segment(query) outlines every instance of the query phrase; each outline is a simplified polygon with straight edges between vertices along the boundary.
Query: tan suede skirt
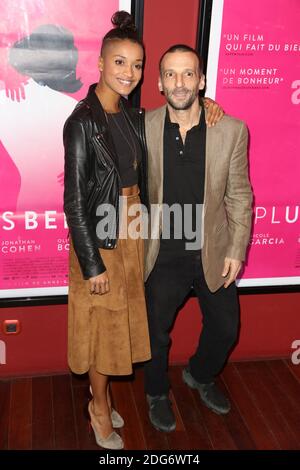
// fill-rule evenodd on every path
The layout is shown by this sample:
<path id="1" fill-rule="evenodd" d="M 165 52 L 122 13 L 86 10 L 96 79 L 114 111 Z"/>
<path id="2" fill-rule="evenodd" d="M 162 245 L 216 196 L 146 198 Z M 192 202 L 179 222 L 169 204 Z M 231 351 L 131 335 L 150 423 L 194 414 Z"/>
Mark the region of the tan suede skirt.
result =
<path id="1" fill-rule="evenodd" d="M 77 257 L 71 243 L 70 245 L 69 268 L 68 330 L 68 362 L 72 371 L 79 374 L 87 372 L 92 365 L 99 372 L 106 375 L 128 375 L 132 373 L 132 364 L 150 359 L 150 347 L 144 291 L 143 271 L 144 267 L 143 238 L 134 239 L 129 237 L 124 239 L 119 238 L 116 248 L 111 250 L 100 249 L 100 253 L 107 270 L 110 286 L 110 291 L 104 295 L 90 294 L 90 288 L 89 281 L 83 279 Z M 134 216 L 129 216 L 128 211 L 122 210 L 122 234 L 130 223 L 136 220 Z M 126 197 L 128 210 L 133 204 L 140 204 L 139 195 Z"/>

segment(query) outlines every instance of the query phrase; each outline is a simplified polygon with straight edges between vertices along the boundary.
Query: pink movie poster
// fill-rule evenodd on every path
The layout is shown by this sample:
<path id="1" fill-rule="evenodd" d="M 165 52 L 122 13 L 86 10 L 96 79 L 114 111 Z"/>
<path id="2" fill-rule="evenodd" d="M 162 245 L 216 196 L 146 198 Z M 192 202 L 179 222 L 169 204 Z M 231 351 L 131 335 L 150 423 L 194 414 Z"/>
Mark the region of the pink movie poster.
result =
<path id="1" fill-rule="evenodd" d="M 86 95 L 89 85 L 98 80 L 97 62 L 102 38 L 106 31 L 111 28 L 111 15 L 120 8 L 125 9 L 131 3 L 117 0 L 1 0 L 0 35 L 0 232 L 1 236 L 0 277 L 0 298 L 63 294 L 67 293 L 68 232 L 63 212 L 63 178 L 64 156 L 62 134 L 64 122 L 79 100 Z"/>
<path id="2" fill-rule="evenodd" d="M 300 111 L 300 0 L 214 0 L 213 6 L 207 77 L 207 96 L 215 97 L 228 113 L 245 121 L 248 127 L 250 136 L 249 151 L 250 177 L 254 193 L 253 226 L 247 263 L 239 285 L 243 286 L 300 284 Z"/>

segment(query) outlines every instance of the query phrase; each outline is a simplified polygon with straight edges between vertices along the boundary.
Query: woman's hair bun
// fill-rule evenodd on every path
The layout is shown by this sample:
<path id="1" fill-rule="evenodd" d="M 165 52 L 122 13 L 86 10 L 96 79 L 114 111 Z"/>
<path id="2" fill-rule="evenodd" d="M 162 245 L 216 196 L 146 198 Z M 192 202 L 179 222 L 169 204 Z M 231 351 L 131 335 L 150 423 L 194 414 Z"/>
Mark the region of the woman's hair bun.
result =
<path id="1" fill-rule="evenodd" d="M 133 42 L 137 43 L 141 46 L 144 52 L 144 46 L 141 40 L 138 35 L 138 31 L 134 23 L 133 18 L 128 12 L 124 11 L 118 11 L 112 16 L 111 21 L 114 27 L 106 33 L 103 39 L 101 49 L 101 56 L 104 48 L 109 41 L 118 40 L 129 40 Z"/>
<path id="2" fill-rule="evenodd" d="M 111 21 L 113 25 L 121 30 L 124 30 L 131 31 L 135 32 L 137 29 L 134 23 L 133 18 L 128 12 L 121 10 L 123 11 L 117 11 L 112 17 Z"/>

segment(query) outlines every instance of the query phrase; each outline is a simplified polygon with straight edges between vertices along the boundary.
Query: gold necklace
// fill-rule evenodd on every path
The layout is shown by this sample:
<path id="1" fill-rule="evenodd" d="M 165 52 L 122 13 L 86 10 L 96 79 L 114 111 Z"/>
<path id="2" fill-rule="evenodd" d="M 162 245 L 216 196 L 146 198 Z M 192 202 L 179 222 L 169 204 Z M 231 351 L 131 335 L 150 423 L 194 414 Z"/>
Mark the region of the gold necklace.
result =
<path id="1" fill-rule="evenodd" d="M 113 121 L 131 150 L 133 157 L 133 167 L 136 172 L 136 170 L 138 165 L 137 160 L 137 151 L 134 139 L 132 135 L 132 133 L 126 120 L 126 118 L 122 113 L 123 118 L 123 122 L 124 120 L 128 131 L 128 135 L 130 136 L 131 144 L 122 129 L 117 120 L 114 116 L 114 114 L 110 114 L 109 116 L 111 116 Z"/>

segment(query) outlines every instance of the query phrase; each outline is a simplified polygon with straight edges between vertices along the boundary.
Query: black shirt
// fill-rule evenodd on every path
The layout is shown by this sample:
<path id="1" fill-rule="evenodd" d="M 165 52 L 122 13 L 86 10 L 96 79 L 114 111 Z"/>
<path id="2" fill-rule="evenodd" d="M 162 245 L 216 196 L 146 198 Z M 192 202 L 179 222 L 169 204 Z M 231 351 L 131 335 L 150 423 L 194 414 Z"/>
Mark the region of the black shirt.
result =
<path id="1" fill-rule="evenodd" d="M 206 127 L 204 110 L 202 109 L 199 123 L 187 132 L 184 145 L 181 137 L 178 124 L 170 121 L 169 113 L 167 108 L 164 130 L 164 171 L 163 194 L 163 203 L 170 207 L 174 204 L 179 204 L 182 212 L 182 217 L 176 219 L 176 223 L 171 211 L 171 217 L 163 210 L 163 231 L 161 241 L 161 249 L 178 253 L 193 254 L 195 249 L 199 250 L 201 246 L 194 246 L 192 250 L 186 250 L 186 242 L 192 242 L 196 237 L 191 238 L 191 231 L 195 231 L 196 227 L 196 205 L 201 211 L 204 197 L 205 161 Z M 200 212 L 197 212 L 198 224 L 198 228 L 197 232 L 200 238 L 201 228 L 201 219 Z M 168 229 L 170 219 L 170 239 L 165 239 L 168 234 Z M 188 223 L 189 230 L 189 234 L 186 229 Z M 185 204 L 189 205 L 189 209 L 184 206 Z M 174 226 L 176 230 L 174 234 Z"/>
<path id="2" fill-rule="evenodd" d="M 137 167 L 140 163 L 142 159 L 141 147 L 137 138 L 122 112 L 111 114 L 107 114 L 109 130 L 110 130 L 118 160 L 118 168 L 123 188 L 132 186 L 138 183 L 138 174 Z"/>

